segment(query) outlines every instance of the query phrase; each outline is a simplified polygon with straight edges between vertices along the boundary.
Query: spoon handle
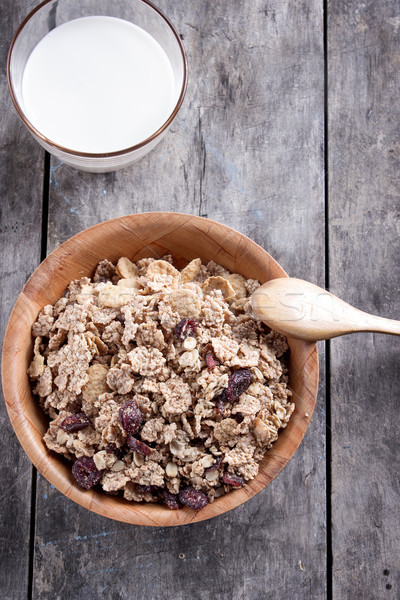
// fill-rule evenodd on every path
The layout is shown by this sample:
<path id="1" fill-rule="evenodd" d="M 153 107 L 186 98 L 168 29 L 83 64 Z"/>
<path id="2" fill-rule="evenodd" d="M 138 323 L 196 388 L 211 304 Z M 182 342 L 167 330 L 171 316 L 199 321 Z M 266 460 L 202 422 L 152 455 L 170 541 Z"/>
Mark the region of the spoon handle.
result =
<path id="1" fill-rule="evenodd" d="M 282 278 L 269 281 L 258 288 L 252 295 L 252 306 L 256 316 L 273 329 L 285 335 L 309 341 L 317 341 L 357 332 L 374 332 L 400 335 L 400 321 L 392 320 L 372 315 L 355 308 L 329 292 L 311 283 L 295 278 Z"/>
<path id="2" fill-rule="evenodd" d="M 356 331 L 367 331 L 372 332 L 383 333 L 400 336 L 400 321 L 384 318 L 377 316 L 371 315 L 367 313 L 361 313 L 364 314 L 366 319 L 365 324 L 366 329 L 361 328 Z"/>

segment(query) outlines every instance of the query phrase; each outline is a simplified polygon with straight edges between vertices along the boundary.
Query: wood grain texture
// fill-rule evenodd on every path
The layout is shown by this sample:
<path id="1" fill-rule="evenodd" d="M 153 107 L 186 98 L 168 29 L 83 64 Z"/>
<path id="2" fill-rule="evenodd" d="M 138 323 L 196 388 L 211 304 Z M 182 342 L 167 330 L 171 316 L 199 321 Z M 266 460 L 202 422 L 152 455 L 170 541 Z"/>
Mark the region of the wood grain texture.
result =
<path id="1" fill-rule="evenodd" d="M 324 284 L 323 119 L 323 34 L 321 1 L 295 2 L 288 0 L 179 3 L 167 0 L 158 2 L 183 36 L 189 62 L 189 87 L 183 107 L 169 134 L 150 155 L 129 170 L 102 176 L 80 173 L 52 160 L 50 177 L 49 250 L 82 229 L 107 218 L 148 210 L 173 210 L 203 215 L 232 226 L 254 239 L 270 252 L 289 273 Z M 325 445 L 324 389 L 322 380 L 317 408 L 302 446 L 279 477 L 260 494 L 232 512 L 212 520 L 178 528 L 139 528 L 107 521 L 71 503 L 39 477 L 38 485 L 34 577 L 34 597 L 41 600 L 69 594 L 76 599 L 106 595 L 114 599 L 164 599 L 273 600 L 279 595 L 297 600 L 323 600 L 326 592 Z"/>
<path id="2" fill-rule="evenodd" d="M 44 154 L 31 138 L 27 136 L 13 109 L 8 93 L 5 71 L 8 46 L 15 29 L 33 3 L 23 0 L 4 0 L 1 7 L 0 30 L 0 102 L 1 106 L 0 125 L 0 299 L 1 312 L 0 319 L 0 337 L 2 341 L 9 314 L 20 290 L 40 259 L 41 209 Z M 0 504 L 0 594 L 5 600 L 26 600 L 28 586 L 32 466 L 18 442 L 8 419 L 4 403 L 1 397 L 0 406 L 1 437 L 0 442 L 1 463 L 0 474 L 2 485 Z"/>
<path id="3" fill-rule="evenodd" d="M 50 174 L 49 250 L 82 229 L 105 219 L 144 210 L 175 210 L 208 216 L 244 232 L 268 250 L 290 274 L 324 284 L 323 133 L 323 47 L 322 1 L 260 0 L 207 1 L 186 3 L 158 0 L 159 6 L 169 15 L 183 37 L 189 58 L 190 78 L 185 104 L 171 131 L 156 150 L 130 170 L 100 177 L 72 170 L 53 159 Z M 317 408 L 302 446 L 279 477 L 262 493 L 232 512 L 212 520 L 174 529 L 134 527 L 106 520 L 69 501 L 40 477 L 38 483 L 33 599 L 75 598 L 154 599 L 250 600 L 284 598 L 322 600 L 326 594 L 325 445 L 324 382 L 322 378 Z M 26 596 L 20 564 L 13 564 L 12 579 L 8 577 L 1 593 L 8 599 L 15 589 L 18 598 Z M 21 168 L 27 189 L 33 189 L 37 170 L 28 173 Z M 6 18 L 23 2 L 7 3 Z M 13 283 L 13 298 L 19 293 L 23 281 Z M 8 125 L 14 133 L 18 128 L 16 120 Z M 7 470 L 7 481 L 15 481 L 11 470 Z M 24 491 L 16 493 L 17 502 L 22 502 Z M 23 549 L 18 559 L 24 561 L 27 553 Z M 10 247 L 17 247 L 15 236 L 11 238 Z M 30 138 L 21 128 L 24 143 Z M 39 244 L 32 238 L 32 252 Z M 13 182 L 8 177 L 6 192 Z"/>
<path id="4" fill-rule="evenodd" d="M 400 168 L 399 123 L 400 3 L 386 0 L 378 3 L 350 1 L 346 2 L 329 2 L 329 180 L 330 274 L 331 290 L 350 302 L 382 316 L 400 317 L 399 281 L 400 277 L 399 248 L 400 216 L 399 210 Z M 333 597 L 338 600 L 351 597 L 371 600 L 399 598 L 399 565 L 400 547 L 398 480 L 400 372 L 398 368 L 399 339 L 365 333 L 333 341 L 331 347 L 332 405 L 332 475 Z"/>

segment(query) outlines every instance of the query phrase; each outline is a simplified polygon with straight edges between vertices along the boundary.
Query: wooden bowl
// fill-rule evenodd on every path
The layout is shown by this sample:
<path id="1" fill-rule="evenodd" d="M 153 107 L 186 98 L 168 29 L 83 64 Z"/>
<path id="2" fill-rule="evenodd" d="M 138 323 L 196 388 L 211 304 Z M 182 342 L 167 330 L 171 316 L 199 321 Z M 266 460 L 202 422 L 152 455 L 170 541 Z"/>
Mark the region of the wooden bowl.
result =
<path id="1" fill-rule="evenodd" d="M 262 490 L 286 465 L 300 444 L 309 423 L 315 404 L 318 382 L 318 358 L 316 344 L 289 339 L 290 353 L 289 376 L 296 408 L 286 429 L 281 430 L 278 439 L 262 460 L 258 476 L 244 487 L 220 497 L 199 512 L 186 508 L 174 512 L 159 504 L 137 504 L 94 490 L 84 491 L 74 483 L 69 463 L 47 449 L 42 439 L 47 427 L 47 419 L 33 397 L 27 374 L 32 355 L 31 327 L 41 309 L 59 299 L 70 281 L 85 276 L 91 276 L 98 262 L 105 257 L 115 262 L 121 256 L 127 256 L 134 261 L 147 257 L 160 257 L 167 253 L 172 254 L 178 266 L 182 267 L 193 258 L 200 257 L 203 261 L 214 260 L 232 271 L 263 282 L 288 275 L 265 250 L 239 232 L 211 220 L 179 213 L 154 212 L 131 215 L 103 222 L 76 235 L 64 243 L 47 257 L 34 272 L 20 294 L 10 317 L 3 346 L 2 372 L 4 394 L 9 416 L 17 436 L 29 458 L 46 479 L 67 497 L 94 512 L 116 520 L 139 525 L 174 526 L 200 521 L 219 515 L 238 506 Z"/>

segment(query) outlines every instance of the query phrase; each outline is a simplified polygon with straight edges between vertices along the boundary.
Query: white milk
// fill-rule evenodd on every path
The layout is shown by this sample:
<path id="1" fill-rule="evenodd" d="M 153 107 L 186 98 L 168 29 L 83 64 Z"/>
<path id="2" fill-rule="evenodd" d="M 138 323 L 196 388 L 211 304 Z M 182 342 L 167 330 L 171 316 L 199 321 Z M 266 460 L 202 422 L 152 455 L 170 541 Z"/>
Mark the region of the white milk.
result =
<path id="1" fill-rule="evenodd" d="M 141 28 L 124 20 L 102 16 L 95 16 L 76 19 L 59 26 L 45 36 L 33 50 L 25 67 L 22 84 L 22 99 L 27 118 L 38 131 L 52 141 L 71 150 L 93 153 L 105 153 L 125 149 L 143 141 L 160 128 L 170 115 L 176 102 L 176 84 L 171 64 L 166 54 L 156 40 Z"/>

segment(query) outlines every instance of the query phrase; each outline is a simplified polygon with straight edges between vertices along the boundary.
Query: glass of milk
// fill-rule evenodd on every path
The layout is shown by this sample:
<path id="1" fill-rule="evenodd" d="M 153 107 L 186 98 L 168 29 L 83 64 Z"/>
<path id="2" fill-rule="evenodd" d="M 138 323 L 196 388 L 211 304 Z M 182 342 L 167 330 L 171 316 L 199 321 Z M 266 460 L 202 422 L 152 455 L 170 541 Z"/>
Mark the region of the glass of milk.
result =
<path id="1" fill-rule="evenodd" d="M 7 68 L 9 89 L 17 112 L 36 140 L 48 151 L 66 163 L 79 169 L 94 172 L 109 172 L 126 167 L 145 155 L 161 140 L 179 111 L 185 95 L 187 83 L 187 60 L 181 40 L 174 27 L 162 12 L 147 0 L 47 0 L 31 12 L 16 32 L 9 51 Z"/>

